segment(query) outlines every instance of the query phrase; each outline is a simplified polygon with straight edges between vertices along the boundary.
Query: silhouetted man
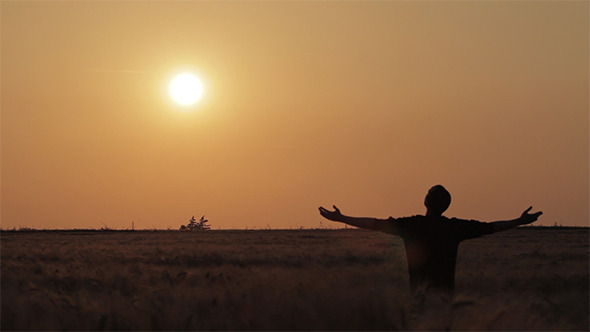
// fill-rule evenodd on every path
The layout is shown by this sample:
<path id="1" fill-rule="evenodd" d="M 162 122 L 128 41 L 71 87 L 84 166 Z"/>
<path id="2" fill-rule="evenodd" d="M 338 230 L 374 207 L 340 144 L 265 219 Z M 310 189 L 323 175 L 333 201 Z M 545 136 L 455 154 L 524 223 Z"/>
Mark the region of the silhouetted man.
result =
<path id="1" fill-rule="evenodd" d="M 419 215 L 408 217 L 383 219 L 350 217 L 342 214 L 338 208 L 334 206 L 335 211 L 330 211 L 322 207 L 319 208 L 321 215 L 329 220 L 341 222 L 358 227 L 387 233 L 400 236 L 404 241 L 406 251 L 411 290 L 415 294 L 420 291 L 437 290 L 452 294 L 454 287 L 454 276 L 458 247 L 461 241 L 531 223 L 536 220 L 543 212 L 528 213 L 533 207 L 526 209 L 519 218 L 511 220 L 486 223 L 473 220 L 464 220 L 455 218 L 449 219 L 441 215 L 451 203 L 451 195 L 442 185 L 436 185 L 429 190 L 424 201 L 427 211 L 425 216 Z"/>

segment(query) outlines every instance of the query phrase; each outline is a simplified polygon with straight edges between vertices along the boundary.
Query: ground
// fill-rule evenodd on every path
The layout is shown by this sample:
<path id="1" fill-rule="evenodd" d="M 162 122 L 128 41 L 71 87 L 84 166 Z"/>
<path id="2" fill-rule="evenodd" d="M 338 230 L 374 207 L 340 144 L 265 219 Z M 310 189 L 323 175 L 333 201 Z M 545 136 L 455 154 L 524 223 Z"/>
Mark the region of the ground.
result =
<path id="1" fill-rule="evenodd" d="M 589 330 L 589 228 L 544 228 L 526 227 L 467 241 L 460 245 L 456 276 L 456 293 L 451 307 L 423 306 L 409 297 L 407 270 L 403 243 L 399 238 L 382 233 L 359 230 L 290 230 L 185 232 L 173 231 L 85 232 L 1 232 L 1 330 L 356 330 L 409 330 L 432 329 L 468 330 Z"/>

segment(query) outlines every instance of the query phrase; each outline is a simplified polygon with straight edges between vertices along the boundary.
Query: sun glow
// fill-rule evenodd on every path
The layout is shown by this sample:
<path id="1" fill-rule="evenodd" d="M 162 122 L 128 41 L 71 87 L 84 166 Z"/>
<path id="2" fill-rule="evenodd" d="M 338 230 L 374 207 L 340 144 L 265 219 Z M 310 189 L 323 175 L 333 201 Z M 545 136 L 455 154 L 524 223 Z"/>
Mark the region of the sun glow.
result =
<path id="1" fill-rule="evenodd" d="M 199 101 L 202 96 L 203 92 L 203 85 L 200 79 L 196 76 L 190 73 L 183 73 L 174 77 L 171 82 L 169 86 L 169 92 L 172 99 L 177 103 L 181 105 L 186 106 L 191 105 Z"/>

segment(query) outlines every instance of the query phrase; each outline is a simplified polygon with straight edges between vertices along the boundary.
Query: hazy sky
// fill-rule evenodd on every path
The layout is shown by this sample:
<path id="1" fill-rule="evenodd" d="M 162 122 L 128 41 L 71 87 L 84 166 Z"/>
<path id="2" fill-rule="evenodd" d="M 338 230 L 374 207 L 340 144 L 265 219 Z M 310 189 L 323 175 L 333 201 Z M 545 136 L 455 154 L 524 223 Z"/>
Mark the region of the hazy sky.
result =
<path id="1" fill-rule="evenodd" d="M 375 217 L 402 216 L 424 213 L 423 198 L 430 185 L 443 184 L 454 197 L 446 215 L 488 221 L 517 218 L 529 205 L 544 212 L 538 224 L 589 225 L 589 5 L 588 1 L 318 2 L 146 2 L 1 1 L 1 227 L 68 228 L 135 228 L 176 228 L 193 216 L 206 215 L 214 228 L 285 228 L 339 226 L 321 218 L 316 207 L 338 205 L 344 214 Z M 173 75 L 184 71 L 196 73 L 205 85 L 204 99 L 189 108 L 173 104 L 166 89 Z"/>

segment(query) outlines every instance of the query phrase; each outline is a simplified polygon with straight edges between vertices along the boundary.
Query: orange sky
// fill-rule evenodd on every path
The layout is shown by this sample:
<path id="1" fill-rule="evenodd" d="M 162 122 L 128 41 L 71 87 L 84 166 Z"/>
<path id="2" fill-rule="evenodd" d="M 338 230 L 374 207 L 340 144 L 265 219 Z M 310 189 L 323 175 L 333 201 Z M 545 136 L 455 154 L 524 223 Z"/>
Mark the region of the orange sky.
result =
<path id="1" fill-rule="evenodd" d="M 341 226 L 321 219 L 316 207 L 337 204 L 344 214 L 375 217 L 405 216 L 424 212 L 423 197 L 430 186 L 443 183 L 454 197 L 447 215 L 489 221 L 515 218 L 530 205 L 545 212 L 538 224 L 589 225 L 589 3 L 584 1 L 393 2 L 1 2 L 1 228 L 131 228 L 176 228 L 193 216 L 206 215 L 214 228 L 284 228 Z M 202 101 L 188 109 L 174 105 L 165 91 L 172 75 L 189 69 L 201 78 L 206 88 Z"/>

